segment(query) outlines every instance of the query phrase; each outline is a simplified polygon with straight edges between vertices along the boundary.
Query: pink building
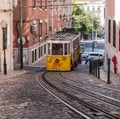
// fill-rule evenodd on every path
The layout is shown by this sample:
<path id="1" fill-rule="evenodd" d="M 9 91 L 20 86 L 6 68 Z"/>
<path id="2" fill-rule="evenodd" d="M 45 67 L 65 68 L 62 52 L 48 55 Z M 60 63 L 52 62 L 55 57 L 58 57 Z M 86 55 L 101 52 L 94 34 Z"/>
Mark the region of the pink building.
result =
<path id="1" fill-rule="evenodd" d="M 46 46 L 45 41 L 47 37 L 54 34 L 58 31 L 62 30 L 62 28 L 70 27 L 71 29 L 71 7 L 70 5 L 68 6 L 67 4 L 71 4 L 71 0 L 60 0 L 62 1 L 54 0 L 21 0 L 22 2 L 22 32 L 23 40 L 22 38 L 23 44 L 23 62 L 26 66 L 27 64 L 29 65 L 33 64 L 42 58 L 46 55 Z M 18 0 L 18 4 L 16 8 L 14 8 L 13 17 L 13 24 L 14 24 L 13 28 L 14 32 L 13 36 L 14 44 L 14 64 L 15 64 L 19 63 L 20 57 L 20 41 L 20 16 L 19 11 L 20 6 L 19 3 L 20 1 Z"/>
<path id="2" fill-rule="evenodd" d="M 46 38 L 54 34 L 58 31 L 61 31 L 63 27 L 64 28 L 71 28 L 71 24 L 72 22 L 71 18 L 72 12 L 71 0 L 0 0 L 0 40 L 1 38 L 0 47 L 0 72 L 1 72 L 6 68 L 4 68 L 6 65 L 7 70 L 14 70 L 14 66 L 21 63 L 21 58 L 22 60 L 24 65 L 30 65 L 35 63 L 46 55 Z M 22 45 L 20 45 L 20 36 L 22 36 Z M 23 56 L 19 54 L 22 54 L 20 49 L 23 49 Z M 22 1 L 22 7 L 19 6 Z M 22 27 L 20 27 L 21 22 L 22 20 Z M 20 11 L 22 11 L 22 15 L 20 15 Z M 3 48 L 4 44 L 6 44 L 5 46 L 7 47 Z M 4 59 L 6 59 L 6 63 L 4 63 Z M 4 50 L 6 54 L 5 56 L 4 54 Z M 7 42 L 3 42 L 7 40 Z M 19 34 L 23 33 L 22 34 L 22 35 Z M 3 57 L 6 56 L 6 58 Z M 22 46 L 23 48 L 20 47 Z"/>
<path id="3" fill-rule="evenodd" d="M 116 63 L 117 69 L 117 73 L 119 73 L 120 75 L 120 12 L 119 14 L 120 10 L 120 0 L 106 0 L 105 7 L 106 11 L 105 9 L 106 12 L 105 13 L 106 31 L 105 46 L 105 64 L 104 64 L 106 71 L 107 69 L 107 59 L 110 58 L 110 61 L 111 71 L 114 72 L 114 68 L 115 64 L 114 66 L 112 59 L 114 55 L 115 56 L 117 61 L 117 65 Z"/>
<path id="4" fill-rule="evenodd" d="M 31 1 L 27 0 L 21 0 L 22 2 L 22 23 L 22 33 L 23 51 L 23 62 L 25 65 L 29 65 L 33 64 L 42 58 L 46 53 L 45 48 L 46 50 L 45 42 L 44 42 L 47 36 L 48 38 L 49 32 L 49 10 L 50 10 L 48 6 L 49 6 L 49 2 L 46 0 L 35 0 Z M 14 31 L 13 38 L 13 44 L 14 52 L 13 50 L 14 56 L 14 65 L 15 65 L 20 62 L 20 19 L 21 21 L 20 14 L 20 1 L 18 1 L 18 3 L 16 7 L 14 8 L 13 15 L 13 33 Z"/>

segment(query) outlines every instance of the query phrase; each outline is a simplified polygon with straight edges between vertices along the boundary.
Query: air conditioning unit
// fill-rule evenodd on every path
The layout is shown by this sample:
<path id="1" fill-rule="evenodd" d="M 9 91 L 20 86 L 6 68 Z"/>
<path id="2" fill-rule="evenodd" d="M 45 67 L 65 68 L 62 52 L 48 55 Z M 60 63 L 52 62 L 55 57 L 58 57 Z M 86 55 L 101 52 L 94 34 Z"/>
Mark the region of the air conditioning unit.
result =
<path id="1" fill-rule="evenodd" d="M 36 20 L 33 20 L 32 27 L 32 33 L 35 33 L 37 30 L 37 25 Z"/>
<path id="2" fill-rule="evenodd" d="M 35 33 L 37 30 L 37 26 L 38 25 L 34 24 L 32 26 L 32 33 Z"/>

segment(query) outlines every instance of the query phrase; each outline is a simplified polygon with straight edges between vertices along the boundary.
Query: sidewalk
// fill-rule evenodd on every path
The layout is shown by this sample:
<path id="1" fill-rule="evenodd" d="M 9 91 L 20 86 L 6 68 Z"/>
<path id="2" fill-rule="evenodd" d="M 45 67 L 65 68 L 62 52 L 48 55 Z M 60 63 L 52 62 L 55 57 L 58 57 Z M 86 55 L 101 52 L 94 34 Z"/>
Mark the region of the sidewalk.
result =
<path id="1" fill-rule="evenodd" d="M 110 83 L 117 85 L 120 85 L 120 74 L 115 74 L 112 72 L 110 72 Z M 108 82 L 107 75 L 107 71 L 106 71 L 102 68 L 100 68 L 100 79 L 106 82 Z"/>
<path id="2" fill-rule="evenodd" d="M 0 72 L 0 80 L 3 79 L 8 79 L 17 77 L 25 73 L 28 73 L 26 72 L 28 71 L 24 70 L 19 71 L 21 70 L 15 70 L 13 71 L 8 71 L 6 75 L 5 76 L 4 72 Z"/>
<path id="3" fill-rule="evenodd" d="M 115 74 L 112 72 L 110 72 L 110 83 L 116 85 L 120 85 L 120 74 Z M 108 82 L 107 75 L 107 71 L 105 71 L 103 67 L 104 66 L 100 67 L 100 80 L 102 80 L 106 82 L 107 83 Z M 88 65 L 88 69 L 89 68 L 89 64 L 85 64 L 85 61 L 82 61 L 81 65 Z"/>
<path id="4" fill-rule="evenodd" d="M 7 71 L 7 73 L 5 76 L 4 72 L 0 72 L 0 81 L 2 79 L 6 79 L 18 77 L 23 74 L 27 73 L 27 72 L 31 71 L 35 72 L 33 71 L 39 71 L 45 69 L 45 60 L 47 59 L 43 58 L 42 59 L 32 65 L 26 65 L 28 66 L 24 65 L 24 67 L 21 71 L 18 65 L 14 71 Z"/>

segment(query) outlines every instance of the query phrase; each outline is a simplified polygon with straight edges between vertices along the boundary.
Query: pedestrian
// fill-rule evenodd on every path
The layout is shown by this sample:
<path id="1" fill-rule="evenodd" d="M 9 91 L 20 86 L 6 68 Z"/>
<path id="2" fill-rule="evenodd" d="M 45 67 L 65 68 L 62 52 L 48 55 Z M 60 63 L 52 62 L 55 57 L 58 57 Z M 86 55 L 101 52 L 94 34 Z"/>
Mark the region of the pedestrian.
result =
<path id="1" fill-rule="evenodd" d="M 88 55 L 85 60 L 85 64 L 87 64 L 89 60 L 88 57 Z"/>

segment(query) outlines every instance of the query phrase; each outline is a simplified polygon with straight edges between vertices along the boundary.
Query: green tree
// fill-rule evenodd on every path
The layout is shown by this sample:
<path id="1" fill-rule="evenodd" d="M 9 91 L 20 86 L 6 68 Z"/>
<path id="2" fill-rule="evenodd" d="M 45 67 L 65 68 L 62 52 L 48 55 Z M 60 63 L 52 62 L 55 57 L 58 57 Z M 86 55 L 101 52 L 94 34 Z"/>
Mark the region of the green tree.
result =
<path id="1" fill-rule="evenodd" d="M 82 5 L 78 5 L 73 3 L 72 12 L 72 26 L 75 30 L 76 31 L 82 32 L 81 33 L 82 35 L 87 34 L 91 34 L 93 31 L 93 33 L 97 31 L 100 27 L 100 18 L 91 12 L 89 11 L 83 11 L 82 8 L 83 6 Z"/>

